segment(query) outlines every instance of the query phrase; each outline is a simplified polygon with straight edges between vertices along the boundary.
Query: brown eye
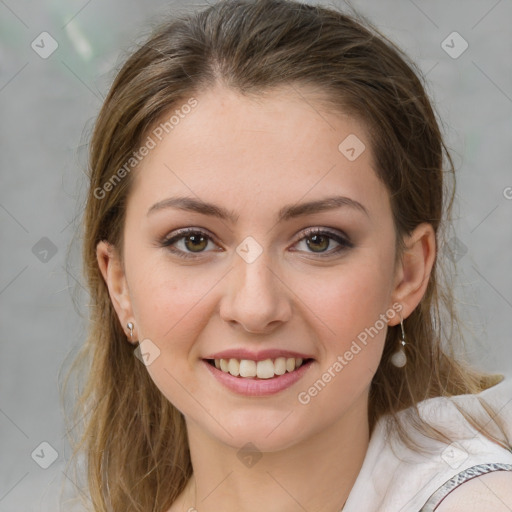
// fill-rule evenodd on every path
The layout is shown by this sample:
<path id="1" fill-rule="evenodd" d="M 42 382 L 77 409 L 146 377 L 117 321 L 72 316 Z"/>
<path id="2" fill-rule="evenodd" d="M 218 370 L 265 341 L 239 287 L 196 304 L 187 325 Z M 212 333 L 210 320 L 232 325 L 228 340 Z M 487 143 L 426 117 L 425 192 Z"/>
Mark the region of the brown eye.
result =
<path id="1" fill-rule="evenodd" d="M 303 237 L 299 240 L 299 244 L 304 241 L 307 248 L 306 252 L 320 255 L 322 257 L 327 257 L 342 252 L 354 246 L 348 239 L 336 233 L 318 228 L 314 228 L 307 231 Z M 338 247 L 328 251 L 328 249 L 332 241 L 337 243 Z"/>
<path id="2" fill-rule="evenodd" d="M 176 234 L 160 242 L 160 245 L 167 248 L 171 252 L 182 258 L 195 258 L 194 254 L 199 255 L 206 252 L 211 252 L 205 250 L 208 246 L 209 241 L 213 243 L 212 237 L 205 232 L 195 229 L 183 229 Z M 182 242 L 180 247 L 174 247 L 180 242 Z"/>
<path id="3" fill-rule="evenodd" d="M 179 231 L 174 235 L 161 241 L 160 245 L 167 248 L 172 253 L 182 258 L 195 258 L 200 256 L 201 254 L 211 252 L 206 250 L 210 242 L 215 245 L 213 241 L 213 237 L 201 230 L 188 228 Z M 353 247 L 353 244 L 345 237 L 330 231 L 315 228 L 307 231 L 305 235 L 300 239 L 298 243 L 305 242 L 306 248 L 305 253 L 317 254 L 321 257 L 328 257 L 339 253 Z M 339 245 L 330 251 L 328 249 L 333 241 Z"/>
<path id="4" fill-rule="evenodd" d="M 324 252 L 328 248 L 331 239 L 324 235 L 319 235 L 315 234 L 315 235 L 310 236 L 305 239 L 308 246 L 310 248 L 315 252 Z"/>
<path id="5" fill-rule="evenodd" d="M 193 252 L 201 252 L 207 246 L 208 242 L 208 238 L 200 234 L 194 234 L 182 237 L 185 241 L 185 247 Z"/>

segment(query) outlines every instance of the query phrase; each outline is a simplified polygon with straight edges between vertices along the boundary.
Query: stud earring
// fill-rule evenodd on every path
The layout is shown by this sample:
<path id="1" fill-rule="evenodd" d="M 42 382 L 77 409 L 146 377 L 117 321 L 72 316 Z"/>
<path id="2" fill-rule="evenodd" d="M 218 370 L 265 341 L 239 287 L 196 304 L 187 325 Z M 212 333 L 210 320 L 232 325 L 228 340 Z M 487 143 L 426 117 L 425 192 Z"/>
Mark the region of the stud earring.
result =
<path id="1" fill-rule="evenodd" d="M 130 339 L 133 343 L 133 332 L 134 324 L 132 322 L 128 322 L 127 325 L 127 327 L 130 331 Z"/>
<path id="2" fill-rule="evenodd" d="M 400 341 L 400 348 L 392 355 L 391 359 L 391 363 L 396 367 L 400 368 L 404 366 L 407 361 L 407 357 L 404 348 L 406 346 L 405 335 L 402 315 L 400 321 L 402 337 Z"/>

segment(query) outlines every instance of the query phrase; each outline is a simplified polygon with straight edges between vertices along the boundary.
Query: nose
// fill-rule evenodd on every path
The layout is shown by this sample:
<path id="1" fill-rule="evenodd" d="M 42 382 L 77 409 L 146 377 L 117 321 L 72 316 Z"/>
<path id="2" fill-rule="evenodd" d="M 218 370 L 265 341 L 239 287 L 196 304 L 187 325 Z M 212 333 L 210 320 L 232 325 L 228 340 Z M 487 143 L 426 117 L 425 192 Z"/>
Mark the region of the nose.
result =
<path id="1" fill-rule="evenodd" d="M 292 293 L 282 278 L 278 274 L 277 267 L 267 255 L 265 250 L 257 259 L 249 263 L 237 254 L 234 258 L 234 268 L 227 274 L 225 282 L 225 293 L 221 300 L 220 313 L 221 318 L 234 327 L 238 325 L 246 331 L 252 333 L 269 333 L 290 319 L 292 308 L 290 302 Z"/>

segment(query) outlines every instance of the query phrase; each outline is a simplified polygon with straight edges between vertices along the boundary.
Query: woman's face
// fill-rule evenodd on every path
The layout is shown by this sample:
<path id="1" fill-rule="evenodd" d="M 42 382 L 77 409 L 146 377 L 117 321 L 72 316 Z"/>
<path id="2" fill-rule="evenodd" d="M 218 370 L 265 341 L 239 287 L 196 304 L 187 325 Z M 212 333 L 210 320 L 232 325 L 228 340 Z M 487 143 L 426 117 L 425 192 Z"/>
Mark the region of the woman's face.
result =
<path id="1" fill-rule="evenodd" d="M 237 448 L 250 442 L 267 451 L 285 448 L 334 425 L 355 410 L 366 411 L 368 387 L 381 359 L 387 326 L 398 324 L 400 306 L 395 303 L 395 237 L 388 192 L 376 175 L 365 128 L 350 117 L 323 111 L 304 90 L 284 88 L 257 100 L 245 98 L 229 90 L 220 88 L 196 96 L 197 106 L 184 109 L 167 136 L 151 134 L 156 144 L 141 161 L 128 202 L 124 236 L 124 273 L 129 294 L 126 309 L 134 321 L 143 352 L 149 352 L 147 370 L 159 389 L 190 421 L 218 440 Z M 204 361 L 223 351 L 245 351 L 226 355 L 225 359 L 247 360 L 241 364 L 245 372 L 259 371 L 262 378 L 232 376 Z M 300 370 L 269 378 L 265 371 L 282 372 L 282 359 L 274 366 L 256 361 L 280 356 L 299 354 L 313 360 Z M 178 196 L 216 206 L 199 212 L 165 204 Z M 165 243 L 187 227 L 196 233 L 178 235 L 170 246 Z M 344 197 L 317 208 L 303 205 Z M 226 364 L 236 376 L 238 366 L 236 361 Z M 227 212 L 232 218 L 219 218 L 217 211 Z M 321 235 L 306 232 L 313 228 L 321 231 Z"/>

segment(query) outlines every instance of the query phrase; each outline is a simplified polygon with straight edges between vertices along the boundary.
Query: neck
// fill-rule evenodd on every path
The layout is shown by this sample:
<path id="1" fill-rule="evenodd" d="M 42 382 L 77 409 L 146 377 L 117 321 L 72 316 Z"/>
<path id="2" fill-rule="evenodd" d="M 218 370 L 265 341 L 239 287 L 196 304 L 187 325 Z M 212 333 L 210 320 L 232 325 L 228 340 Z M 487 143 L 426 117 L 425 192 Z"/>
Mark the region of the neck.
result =
<path id="1" fill-rule="evenodd" d="M 339 512 L 343 507 L 361 468 L 369 443 L 369 431 L 366 400 L 363 400 L 339 420 L 320 432 L 297 443 L 293 443 L 281 450 L 261 453 L 246 465 L 239 458 L 239 449 L 225 444 L 210 436 L 195 423 L 187 421 L 187 427 L 192 464 L 194 473 L 182 495 L 183 499 L 180 510 L 206 512 L 233 512 L 238 511 L 255 512 L 263 510 L 270 512 Z"/>

